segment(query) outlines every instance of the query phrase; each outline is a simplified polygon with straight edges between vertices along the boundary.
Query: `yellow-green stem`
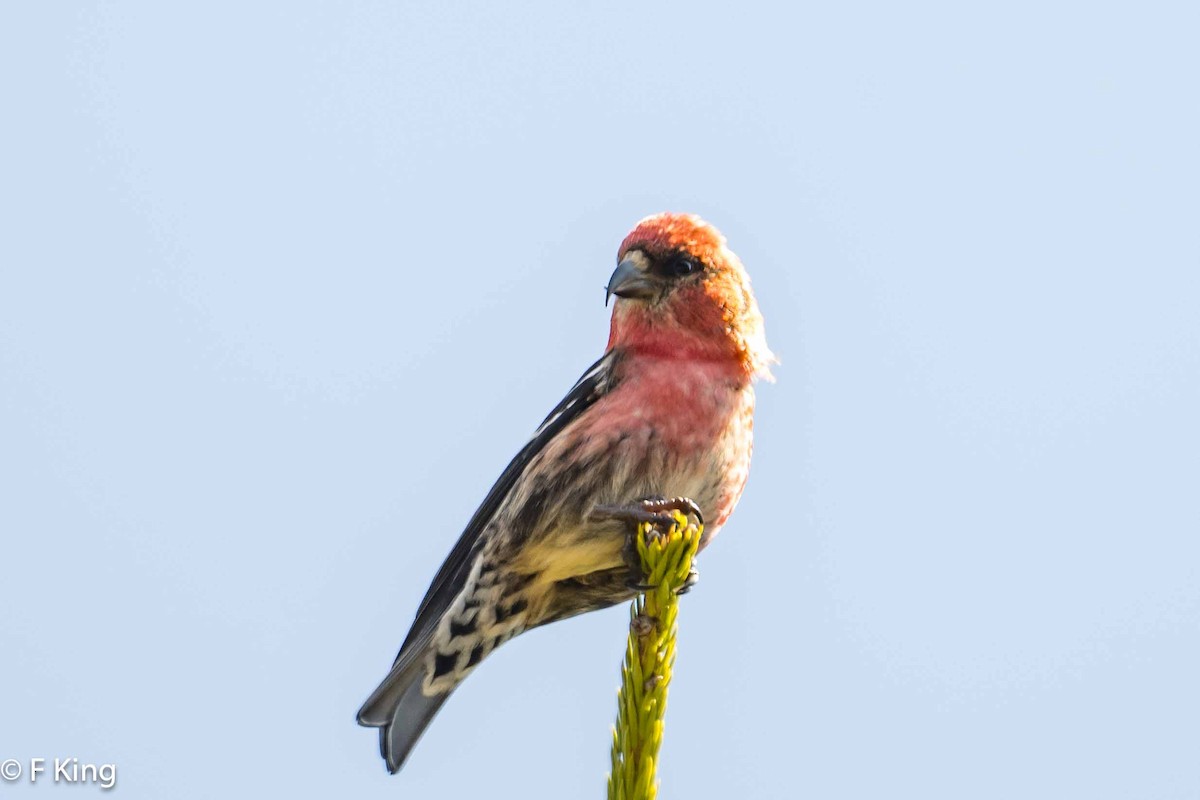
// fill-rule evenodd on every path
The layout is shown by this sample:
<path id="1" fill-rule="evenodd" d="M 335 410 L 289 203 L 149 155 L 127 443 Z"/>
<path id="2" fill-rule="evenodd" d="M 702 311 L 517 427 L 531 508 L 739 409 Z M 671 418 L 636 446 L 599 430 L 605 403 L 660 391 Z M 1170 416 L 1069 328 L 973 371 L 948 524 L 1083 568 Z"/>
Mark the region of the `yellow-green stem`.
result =
<path id="1" fill-rule="evenodd" d="M 656 767 L 662 739 L 667 696 L 674 661 L 679 589 L 686 583 L 700 540 L 703 526 L 691 525 L 684 515 L 676 512 L 674 524 L 664 531 L 648 523 L 638 526 L 637 545 L 647 590 L 634 601 L 618 699 L 618 719 L 613 734 L 608 792 L 608 800 L 653 800 L 657 793 Z"/>

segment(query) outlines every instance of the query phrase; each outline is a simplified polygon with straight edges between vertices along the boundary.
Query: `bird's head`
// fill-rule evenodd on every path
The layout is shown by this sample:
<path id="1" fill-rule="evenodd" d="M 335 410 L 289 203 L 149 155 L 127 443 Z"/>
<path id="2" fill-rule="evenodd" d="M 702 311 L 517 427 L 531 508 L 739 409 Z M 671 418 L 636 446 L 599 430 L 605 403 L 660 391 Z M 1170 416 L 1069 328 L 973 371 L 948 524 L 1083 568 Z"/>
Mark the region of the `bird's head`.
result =
<path id="1" fill-rule="evenodd" d="M 717 230 L 693 214 L 662 213 L 642 219 L 619 246 L 618 265 L 607 286 L 606 299 L 616 296 L 608 347 L 727 361 L 741 368 L 748 377 L 770 377 L 769 367 L 775 360 L 766 343 L 762 320 L 745 269 Z"/>

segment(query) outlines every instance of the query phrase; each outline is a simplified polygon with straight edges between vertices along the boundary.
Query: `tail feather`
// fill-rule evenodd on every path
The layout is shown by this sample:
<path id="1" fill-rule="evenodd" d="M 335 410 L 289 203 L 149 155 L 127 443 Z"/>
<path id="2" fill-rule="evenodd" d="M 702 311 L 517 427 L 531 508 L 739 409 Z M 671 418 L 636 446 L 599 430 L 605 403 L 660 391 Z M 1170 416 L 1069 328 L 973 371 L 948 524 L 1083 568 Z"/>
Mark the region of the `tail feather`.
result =
<path id="1" fill-rule="evenodd" d="M 380 728 L 380 750 L 390 773 L 396 773 L 404 763 L 412 749 L 449 695 L 450 691 L 426 696 L 422 690 L 425 658 L 404 654 L 389 674 L 359 710 L 357 719 L 360 725 Z"/>

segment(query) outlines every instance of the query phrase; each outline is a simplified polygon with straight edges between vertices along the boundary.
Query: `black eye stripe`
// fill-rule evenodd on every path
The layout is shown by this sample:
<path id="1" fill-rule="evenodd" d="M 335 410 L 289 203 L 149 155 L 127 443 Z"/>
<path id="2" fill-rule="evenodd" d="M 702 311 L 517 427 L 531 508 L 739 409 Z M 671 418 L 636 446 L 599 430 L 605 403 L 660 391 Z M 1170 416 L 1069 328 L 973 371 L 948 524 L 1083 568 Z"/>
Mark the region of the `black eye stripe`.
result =
<path id="1" fill-rule="evenodd" d="M 658 266 L 658 271 L 667 276 L 674 277 L 680 277 L 700 270 L 700 264 L 688 256 L 680 254 L 676 254 L 663 259 Z"/>

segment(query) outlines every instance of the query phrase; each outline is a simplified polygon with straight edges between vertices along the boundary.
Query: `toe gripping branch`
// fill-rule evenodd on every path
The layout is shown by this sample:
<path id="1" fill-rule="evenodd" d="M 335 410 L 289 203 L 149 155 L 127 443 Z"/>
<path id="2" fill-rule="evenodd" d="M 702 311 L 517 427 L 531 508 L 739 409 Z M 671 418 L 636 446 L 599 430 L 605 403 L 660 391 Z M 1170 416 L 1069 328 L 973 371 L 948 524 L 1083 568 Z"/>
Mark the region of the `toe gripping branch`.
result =
<path id="1" fill-rule="evenodd" d="M 697 575 L 691 565 L 698 550 L 703 527 L 701 515 L 695 503 L 682 497 L 671 501 L 654 499 L 620 510 L 653 517 L 631 516 L 619 517 L 631 521 L 629 541 L 637 564 L 640 596 L 632 603 L 630 628 L 618 700 L 618 718 L 614 733 L 611 753 L 612 767 L 608 783 L 608 800 L 651 800 L 657 793 L 656 767 L 663 734 L 663 720 L 674 661 L 679 596 L 694 584 Z"/>
<path id="2" fill-rule="evenodd" d="M 676 513 L 684 514 L 686 524 L 693 518 L 696 526 L 702 526 L 704 522 L 700 507 L 691 498 L 681 497 L 672 498 L 652 497 L 627 505 L 597 505 L 591 515 L 596 519 L 611 519 L 639 524 L 648 523 L 661 528 L 667 528 L 676 523 Z"/>

